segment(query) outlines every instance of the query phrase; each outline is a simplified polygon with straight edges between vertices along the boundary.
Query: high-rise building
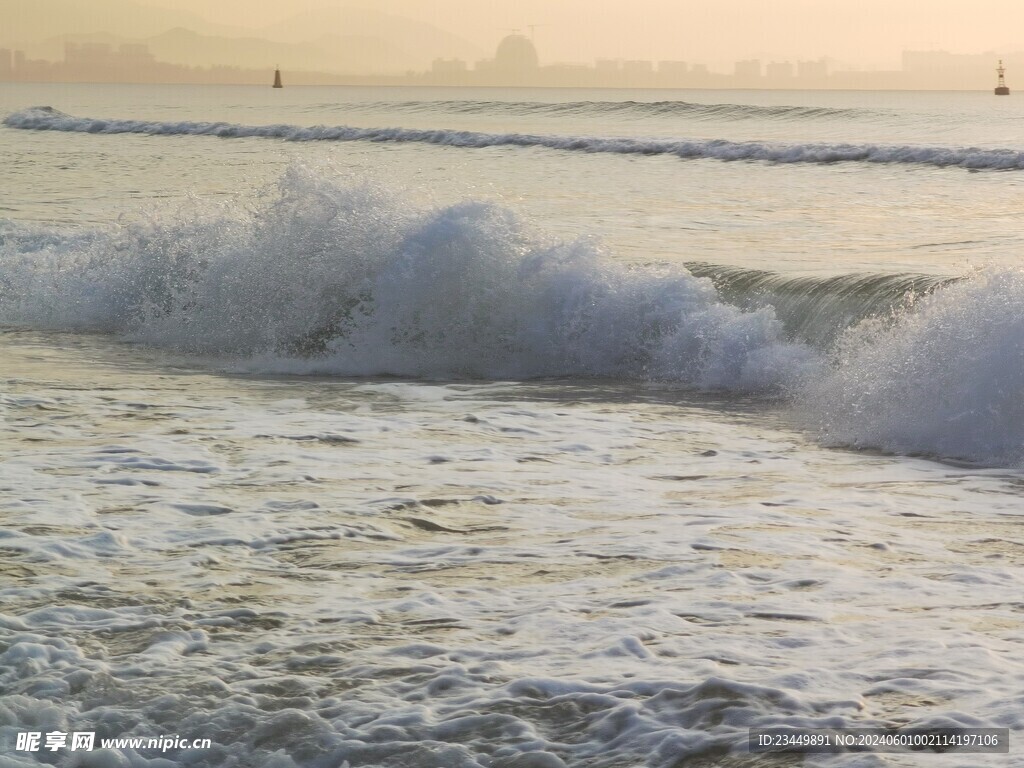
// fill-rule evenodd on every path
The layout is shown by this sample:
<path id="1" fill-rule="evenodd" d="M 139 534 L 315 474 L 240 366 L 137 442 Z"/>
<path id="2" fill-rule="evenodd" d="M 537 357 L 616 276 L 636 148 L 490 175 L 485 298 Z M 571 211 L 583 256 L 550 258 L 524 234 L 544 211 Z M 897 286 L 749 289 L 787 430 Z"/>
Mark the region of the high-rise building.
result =
<path id="1" fill-rule="evenodd" d="M 813 80 L 822 80 L 828 77 L 828 65 L 826 59 L 820 59 L 816 61 L 800 61 L 797 65 L 797 74 L 799 78 Z"/>

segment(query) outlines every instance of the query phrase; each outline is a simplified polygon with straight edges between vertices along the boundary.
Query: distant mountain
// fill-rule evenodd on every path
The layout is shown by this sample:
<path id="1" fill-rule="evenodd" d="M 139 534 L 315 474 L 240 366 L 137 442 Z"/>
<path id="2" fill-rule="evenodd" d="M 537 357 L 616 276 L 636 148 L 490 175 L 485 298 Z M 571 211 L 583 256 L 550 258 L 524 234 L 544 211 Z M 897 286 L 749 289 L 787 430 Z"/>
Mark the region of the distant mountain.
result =
<path id="1" fill-rule="evenodd" d="M 379 40 L 401 54 L 390 61 L 392 70 L 423 70 L 428 68 L 434 59 L 458 57 L 471 62 L 492 54 L 481 49 L 463 38 L 430 24 L 405 17 L 365 8 L 326 8 L 298 13 L 272 26 L 259 30 L 262 36 L 291 42 L 314 41 L 318 44 L 342 44 L 350 37 Z"/>
<path id="2" fill-rule="evenodd" d="M 399 74 L 409 70 L 422 70 L 430 67 L 421 63 L 421 57 L 379 38 L 353 35 L 325 36 L 318 40 L 299 43 L 282 43 L 254 37 L 227 37 L 199 34 L 190 30 L 177 28 L 152 37 L 135 38 L 103 33 L 61 35 L 27 48 L 28 56 L 54 61 L 63 60 L 65 43 L 105 43 L 115 48 L 126 43 L 145 43 L 158 61 L 193 66 L 230 66 L 253 69 L 271 69 L 276 66 L 292 71 L 329 72 L 345 74 Z"/>
<path id="3" fill-rule="evenodd" d="M 278 66 L 288 70 L 294 70 L 352 73 L 402 71 L 403 67 L 399 62 L 405 59 L 404 51 L 385 40 L 349 35 L 343 37 L 293 43 L 273 41 L 255 37 L 226 37 L 201 35 L 186 29 L 175 29 L 144 40 L 158 60 L 179 63 L 234 66 L 246 68 L 264 68 Z"/>
<path id="4" fill-rule="evenodd" d="M 200 16 L 187 12 L 139 5 L 131 0 L 15 0 L 1 0 L 0 45 L 26 47 L 61 34 L 81 34 L 100 33 L 129 38 L 149 37 L 176 27 L 186 27 L 205 34 L 234 34 L 234 29 L 206 22 Z"/>
<path id="5" fill-rule="evenodd" d="M 257 30 L 212 25 L 194 14 L 139 5 L 133 0 L 0 0 L 4 22 L 0 25 L 0 45 L 24 48 L 30 57 L 54 61 L 63 59 L 65 42 L 98 42 L 110 44 L 146 43 L 158 61 L 197 66 L 234 66 L 244 68 L 266 68 L 278 65 L 285 69 L 353 74 L 396 74 L 429 69 L 433 59 L 459 57 L 473 62 L 486 54 L 468 41 L 428 23 L 370 9 L 340 8 L 309 11 L 297 14 L 276 25 Z"/>

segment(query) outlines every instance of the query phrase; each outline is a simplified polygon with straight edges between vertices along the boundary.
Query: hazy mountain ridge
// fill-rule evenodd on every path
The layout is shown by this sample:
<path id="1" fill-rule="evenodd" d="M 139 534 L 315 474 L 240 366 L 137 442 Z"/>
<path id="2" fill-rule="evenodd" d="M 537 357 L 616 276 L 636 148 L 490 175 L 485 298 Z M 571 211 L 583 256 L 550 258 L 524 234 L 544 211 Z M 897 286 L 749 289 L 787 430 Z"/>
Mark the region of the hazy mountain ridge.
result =
<path id="1" fill-rule="evenodd" d="M 265 69 L 277 66 L 290 70 L 348 73 L 382 73 L 403 71 L 393 63 L 408 57 L 401 49 L 383 40 L 352 35 L 322 38 L 314 43 L 282 43 L 254 37 L 226 37 L 202 35 L 187 29 L 177 28 L 149 38 L 133 38 L 103 33 L 63 35 L 49 39 L 29 48 L 30 56 L 52 60 L 62 60 L 65 43 L 104 43 L 116 48 L 125 43 L 142 43 L 147 45 L 157 61 L 179 64 L 205 66 L 231 66 L 243 68 Z"/>
<path id="2" fill-rule="evenodd" d="M 0 46 L 24 47 L 30 57 L 61 61 L 65 42 L 101 42 L 116 46 L 125 43 L 145 43 L 159 61 L 196 66 L 235 66 L 245 68 L 263 68 L 276 65 L 293 70 L 380 74 L 427 70 L 434 58 L 458 56 L 472 61 L 485 55 L 476 46 L 451 33 L 427 23 L 370 9 L 348 8 L 301 12 L 271 27 L 248 29 L 211 24 L 192 14 L 145 7 L 128 0 L 94 0 L 86 11 L 72 0 L 8 0 L 19 6 L 32 6 L 34 14 L 18 14 L 26 23 L 6 25 L 0 35 Z M 45 25 L 30 21 L 28 16 L 38 16 L 41 9 L 54 20 Z"/>
<path id="3" fill-rule="evenodd" d="M 411 51 L 422 49 L 430 60 L 439 56 L 456 56 L 472 60 L 486 55 L 479 47 L 448 31 L 431 24 L 406 17 L 366 8 L 346 7 L 342 8 L 326 8 L 298 13 L 279 23 L 261 30 L 263 36 L 291 42 L 315 40 L 332 30 L 347 31 L 362 36 L 379 38 Z"/>
<path id="4" fill-rule="evenodd" d="M 3 0 L 3 23 L 0 27 L 0 44 L 30 49 L 45 40 L 65 34 L 92 34 L 101 33 L 124 38 L 146 38 L 176 27 L 186 27 L 204 34 L 216 35 L 231 34 L 240 30 L 208 22 L 200 16 L 189 12 L 140 5 L 132 0 L 90 0 L 86 6 L 79 0 Z"/>

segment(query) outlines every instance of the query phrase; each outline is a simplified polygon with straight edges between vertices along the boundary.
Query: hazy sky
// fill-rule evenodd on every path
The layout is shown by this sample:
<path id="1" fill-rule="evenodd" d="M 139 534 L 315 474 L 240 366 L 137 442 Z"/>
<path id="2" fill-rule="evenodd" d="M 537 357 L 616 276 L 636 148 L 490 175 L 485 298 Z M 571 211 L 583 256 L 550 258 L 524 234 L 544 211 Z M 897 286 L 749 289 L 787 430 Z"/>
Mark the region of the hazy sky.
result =
<path id="1" fill-rule="evenodd" d="M 509 29 L 538 25 L 534 35 L 543 62 L 574 61 L 589 62 L 598 57 L 689 60 L 716 63 L 752 56 L 767 58 L 817 58 L 824 55 L 849 64 L 872 67 L 897 67 L 902 49 L 943 49 L 961 53 L 1024 50 L 1024 1 L 1015 0 L 137 0 L 146 5 L 194 12 L 213 22 L 254 27 L 271 24 L 302 9 L 344 5 L 386 11 L 429 22 L 461 36 L 489 52 Z"/>

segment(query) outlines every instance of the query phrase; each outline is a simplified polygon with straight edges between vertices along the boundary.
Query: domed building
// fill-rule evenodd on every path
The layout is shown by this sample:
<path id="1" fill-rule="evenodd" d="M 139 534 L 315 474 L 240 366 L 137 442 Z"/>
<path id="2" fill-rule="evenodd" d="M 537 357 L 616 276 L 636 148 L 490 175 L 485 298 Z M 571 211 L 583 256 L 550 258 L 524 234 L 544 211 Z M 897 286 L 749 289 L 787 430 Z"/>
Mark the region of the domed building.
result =
<path id="1" fill-rule="evenodd" d="M 499 44 L 493 64 L 496 70 L 507 73 L 518 73 L 535 70 L 539 67 L 539 58 L 535 47 L 531 40 L 522 34 L 511 34 L 504 38 Z"/>

